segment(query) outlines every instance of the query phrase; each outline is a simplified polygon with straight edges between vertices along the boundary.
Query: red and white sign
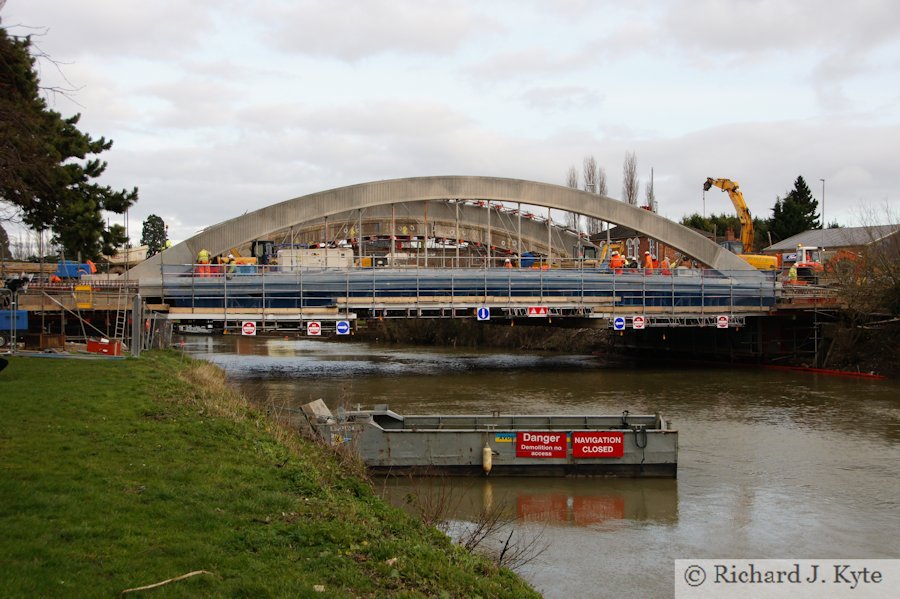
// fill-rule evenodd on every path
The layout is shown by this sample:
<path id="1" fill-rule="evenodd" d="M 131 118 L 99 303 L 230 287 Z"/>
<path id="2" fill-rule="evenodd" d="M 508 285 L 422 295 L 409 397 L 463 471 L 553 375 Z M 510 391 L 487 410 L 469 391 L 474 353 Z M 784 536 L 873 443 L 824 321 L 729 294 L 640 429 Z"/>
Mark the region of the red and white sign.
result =
<path id="1" fill-rule="evenodd" d="M 719 315 L 716 320 L 717 328 L 723 329 L 727 329 L 729 326 L 729 315 Z"/>
<path id="2" fill-rule="evenodd" d="M 528 317 L 548 317 L 548 306 L 529 306 L 528 309 Z"/>
<path id="3" fill-rule="evenodd" d="M 243 321 L 241 329 L 242 335 L 249 336 L 255 336 L 257 328 L 255 322 L 251 321 Z"/>
<path id="4" fill-rule="evenodd" d="M 641 330 L 645 328 L 645 317 L 641 315 L 635 315 L 632 319 L 633 328 L 637 330 Z"/>
<path id="5" fill-rule="evenodd" d="M 573 458 L 613 458 L 624 457 L 624 434 L 620 432 L 572 432 L 572 438 Z"/>
<path id="6" fill-rule="evenodd" d="M 567 445 L 566 432 L 560 432 L 541 431 L 537 432 L 517 432 L 516 441 L 516 457 L 537 458 L 566 458 L 567 452 Z"/>
<path id="7" fill-rule="evenodd" d="M 321 322 L 317 321 L 311 321 L 307 323 L 307 334 L 310 336 L 321 336 Z"/>

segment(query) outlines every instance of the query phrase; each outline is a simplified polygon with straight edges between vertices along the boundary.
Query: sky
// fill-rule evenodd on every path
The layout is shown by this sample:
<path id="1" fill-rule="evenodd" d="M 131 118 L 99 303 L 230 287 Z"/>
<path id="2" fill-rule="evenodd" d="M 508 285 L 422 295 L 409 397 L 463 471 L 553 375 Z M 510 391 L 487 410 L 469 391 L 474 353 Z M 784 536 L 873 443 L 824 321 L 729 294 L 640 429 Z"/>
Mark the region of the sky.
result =
<path id="1" fill-rule="evenodd" d="M 117 189 L 139 187 L 139 201 L 129 212 L 130 234 L 139 240 L 142 220 L 155 213 L 168 224 L 170 237 L 178 242 L 213 224 L 271 204 L 318 191 L 377 180 L 430 175 L 481 175 L 565 184 L 567 170 L 591 155 L 607 173 L 609 196 L 622 199 L 622 169 L 626 152 L 636 154 L 643 202 L 651 171 L 660 214 L 676 220 L 690 213 L 733 213 L 728 196 L 715 188 L 703 195 L 702 184 L 709 177 L 737 180 L 753 215 L 767 218 L 777 197 L 784 197 L 802 175 L 819 201 L 825 193 L 825 220 L 851 226 L 900 215 L 900 200 L 894 184 L 900 160 L 900 4 L 894 0 L 635 0 L 630 2 L 595 0 L 436 1 L 428 0 L 78 0 L 8 0 L 0 10 L 3 25 L 14 35 L 32 34 L 36 46 L 54 60 L 38 64 L 43 86 L 69 91 L 47 95 L 52 108 L 66 115 L 81 113 L 81 131 L 114 140 L 102 182 Z"/>

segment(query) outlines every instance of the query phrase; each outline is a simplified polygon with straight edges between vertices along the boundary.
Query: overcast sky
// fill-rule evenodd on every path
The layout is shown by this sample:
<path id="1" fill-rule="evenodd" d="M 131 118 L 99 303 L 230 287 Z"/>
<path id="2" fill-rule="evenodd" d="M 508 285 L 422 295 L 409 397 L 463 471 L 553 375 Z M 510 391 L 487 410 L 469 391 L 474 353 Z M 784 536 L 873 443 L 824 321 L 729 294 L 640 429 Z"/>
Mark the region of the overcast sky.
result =
<path id="1" fill-rule="evenodd" d="M 820 201 L 825 178 L 826 220 L 859 225 L 861 207 L 899 213 L 896 182 L 900 157 L 900 3 L 895 0 L 687 0 L 612 2 L 584 0 L 510 1 L 344 0 L 8 0 L 0 16 L 12 34 L 35 33 L 39 48 L 61 64 L 40 66 L 43 84 L 73 89 L 68 96 L 51 98 L 53 108 L 65 114 L 82 113 L 81 130 L 115 141 L 103 182 L 117 188 L 138 186 L 141 198 L 130 214 L 132 236 L 139 238 L 142 220 L 152 213 L 162 217 L 176 242 L 211 224 L 277 202 L 322 190 L 374 180 L 429 175 L 486 175 L 564 184 L 567 169 L 592 154 L 607 172 L 610 197 L 622 198 L 622 162 L 627 151 L 637 155 L 642 201 L 652 167 L 660 214 L 674 219 L 703 210 L 702 184 L 708 176 L 738 180 L 754 216 L 768 217 L 776 196 L 784 196 L 801 174 Z M 726 194 L 714 189 L 706 193 L 706 212 L 733 212 Z"/>

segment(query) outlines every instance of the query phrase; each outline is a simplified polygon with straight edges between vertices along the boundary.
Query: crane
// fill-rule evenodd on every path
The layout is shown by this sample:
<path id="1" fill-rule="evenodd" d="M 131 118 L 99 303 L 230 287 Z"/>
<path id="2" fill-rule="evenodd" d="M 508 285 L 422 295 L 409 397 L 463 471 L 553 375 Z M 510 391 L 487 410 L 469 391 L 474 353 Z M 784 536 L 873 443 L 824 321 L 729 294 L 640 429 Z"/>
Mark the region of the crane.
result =
<path id="1" fill-rule="evenodd" d="M 713 179 L 709 176 L 703 186 L 703 190 L 707 191 L 714 186 L 719 188 L 728 194 L 734 206 L 741 225 L 741 241 L 743 248 L 743 253 L 739 256 L 759 270 L 777 270 L 777 257 L 753 254 L 754 246 L 754 228 L 752 218 L 741 191 L 737 182 L 724 178 Z"/>

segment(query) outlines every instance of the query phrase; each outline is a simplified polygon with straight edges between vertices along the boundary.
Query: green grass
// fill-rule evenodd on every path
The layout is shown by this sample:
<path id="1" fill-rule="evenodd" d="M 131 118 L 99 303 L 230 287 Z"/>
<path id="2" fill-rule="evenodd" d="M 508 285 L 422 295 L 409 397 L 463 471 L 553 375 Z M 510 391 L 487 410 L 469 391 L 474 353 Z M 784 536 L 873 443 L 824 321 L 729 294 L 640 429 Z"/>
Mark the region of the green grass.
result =
<path id="1" fill-rule="evenodd" d="M 101 597 L 200 570 L 210 572 L 129 596 L 357 597 L 361 596 L 522 597 L 537 595 L 510 571 L 496 569 L 488 560 L 462 551 L 441 534 L 382 502 L 355 470 L 326 450 L 272 424 L 224 385 L 221 370 L 170 352 L 150 352 L 138 360 L 78 360 L 14 357 L 0 378 L 0 594 L 5 597 Z"/>

